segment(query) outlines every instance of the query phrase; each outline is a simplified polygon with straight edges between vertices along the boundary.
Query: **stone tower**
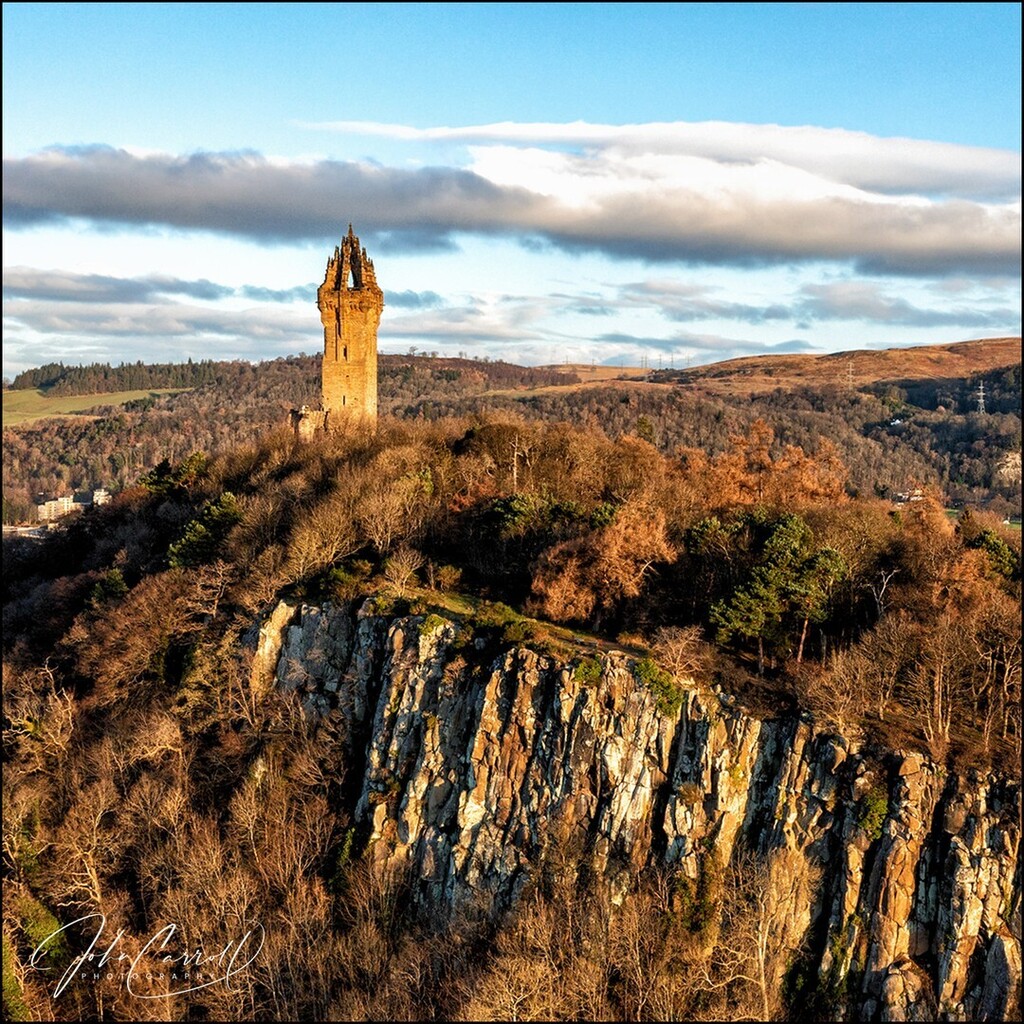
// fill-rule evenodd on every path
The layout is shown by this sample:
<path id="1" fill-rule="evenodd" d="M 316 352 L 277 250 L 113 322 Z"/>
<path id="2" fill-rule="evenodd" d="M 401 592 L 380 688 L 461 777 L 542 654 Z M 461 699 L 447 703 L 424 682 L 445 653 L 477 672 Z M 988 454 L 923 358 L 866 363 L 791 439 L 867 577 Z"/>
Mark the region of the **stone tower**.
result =
<path id="1" fill-rule="evenodd" d="M 319 287 L 317 300 L 324 331 L 324 349 L 322 367 L 322 407 L 327 413 L 328 426 L 337 415 L 357 415 L 375 419 L 377 414 L 377 331 L 384 302 L 383 293 L 377 284 L 373 265 L 349 224 L 348 234 L 328 261 L 324 283 Z"/>
<path id="2" fill-rule="evenodd" d="M 317 302 L 324 330 L 320 406 L 317 410 L 306 407 L 291 412 L 292 425 L 299 437 L 310 437 L 319 429 L 329 428 L 343 417 L 357 417 L 375 420 L 377 415 L 377 331 L 384 302 L 383 293 L 377 284 L 373 265 L 349 224 L 348 233 L 328 260 L 324 282 L 318 289 Z"/>

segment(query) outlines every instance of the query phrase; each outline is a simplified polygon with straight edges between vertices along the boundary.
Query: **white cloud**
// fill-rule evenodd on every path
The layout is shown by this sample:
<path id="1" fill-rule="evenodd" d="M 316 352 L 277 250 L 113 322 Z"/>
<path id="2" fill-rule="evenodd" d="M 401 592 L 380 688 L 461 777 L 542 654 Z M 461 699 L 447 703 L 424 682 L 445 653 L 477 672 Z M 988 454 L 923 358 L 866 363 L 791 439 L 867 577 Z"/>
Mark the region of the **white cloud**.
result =
<path id="1" fill-rule="evenodd" d="M 78 217 L 100 224 L 160 225 L 268 240 L 325 239 L 335 231 L 339 210 L 345 210 L 379 251 L 419 252 L 450 248 L 459 234 L 501 237 L 621 258 L 739 266 L 837 262 L 868 272 L 919 275 L 1013 275 L 1020 264 L 1019 162 L 1009 153 L 911 140 L 882 139 L 838 130 L 732 125 L 504 125 L 475 128 L 410 130 L 345 122 L 344 126 L 414 138 L 473 140 L 466 167 L 387 168 L 367 163 L 289 161 L 252 154 L 137 155 L 102 147 L 56 150 L 4 162 L 4 210 L 8 225 L 25 227 Z"/>
<path id="2" fill-rule="evenodd" d="M 1010 151 L 904 138 L 885 138 L 843 129 L 720 122 L 664 122 L 620 125 L 594 124 L 579 121 L 567 124 L 505 122 L 480 126 L 418 128 L 367 121 L 337 121 L 305 124 L 307 128 L 425 142 L 453 141 L 487 143 L 514 143 L 539 146 L 587 147 L 590 153 L 605 152 L 617 159 L 644 153 L 701 158 L 722 165 L 743 165 L 769 161 L 866 190 L 949 194 L 997 198 L 1020 197 L 1020 156 Z"/>
<path id="3" fill-rule="evenodd" d="M 1013 153 L 821 128 L 726 124 L 505 124 L 420 129 L 367 122 L 339 122 L 334 129 L 405 140 L 416 159 L 395 166 L 317 158 L 289 159 L 249 152 L 174 154 L 99 146 L 54 149 L 4 162 L 3 187 L 7 250 L 22 265 L 5 271 L 5 310 L 12 348 L 35 338 L 40 352 L 60 337 L 69 357 L 149 358 L 177 344 L 182 354 L 262 356 L 318 347 L 319 329 L 310 281 L 350 219 L 379 263 L 388 301 L 381 327 L 381 344 L 461 347 L 516 359 L 617 358 L 648 351 L 712 357 L 808 345 L 794 336 L 812 323 L 829 324 L 825 346 L 871 344 L 871 329 L 898 326 L 957 339 L 980 328 L 1009 333 L 1019 321 L 1020 162 Z M 36 270 L 58 254 L 67 270 Z"/>
<path id="4" fill-rule="evenodd" d="M 58 334 L 77 340 L 90 336 L 139 338 L 210 337 L 252 338 L 263 340 L 306 341 L 319 336 L 319 325 L 307 312 L 273 305 L 237 310 L 172 302 L 156 304 L 129 302 L 57 302 L 46 300 L 21 299 L 4 302 L 4 322 L 16 330 L 28 329 L 43 334 Z"/>

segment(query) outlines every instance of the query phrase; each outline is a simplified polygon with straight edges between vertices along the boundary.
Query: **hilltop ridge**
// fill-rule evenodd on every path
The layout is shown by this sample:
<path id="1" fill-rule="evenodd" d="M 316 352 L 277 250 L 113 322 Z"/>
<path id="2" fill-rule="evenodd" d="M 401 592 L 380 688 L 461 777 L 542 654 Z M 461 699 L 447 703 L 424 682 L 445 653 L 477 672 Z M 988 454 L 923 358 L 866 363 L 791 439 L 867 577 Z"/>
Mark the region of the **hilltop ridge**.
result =
<path id="1" fill-rule="evenodd" d="M 859 492 L 885 494 L 918 485 L 940 486 L 949 502 L 982 504 L 1004 515 L 1019 514 L 1020 358 L 1017 338 L 1002 338 L 916 348 L 810 356 L 760 356 L 685 370 L 656 372 L 630 367 L 523 367 L 510 363 L 409 353 L 379 358 L 380 413 L 400 420 L 462 418 L 492 414 L 597 427 L 611 439 L 635 432 L 667 454 L 682 446 L 718 453 L 760 416 L 772 425 L 778 445 L 797 444 L 814 451 L 817 438 L 828 437 L 837 445 L 850 470 L 850 486 Z M 318 400 L 319 357 L 295 356 L 254 365 L 241 361 L 170 366 L 66 367 L 56 364 L 21 375 L 4 395 L 5 417 L 19 421 L 4 433 L 5 522 L 20 522 L 33 511 L 35 495 L 106 487 L 116 492 L 140 474 L 195 449 L 214 454 L 254 440 L 287 422 L 288 410 Z M 88 396 L 96 387 L 111 391 L 119 386 L 182 388 L 176 395 L 137 391 Z M 977 417 L 977 390 L 984 385 L 987 416 Z"/>
<path id="2" fill-rule="evenodd" d="M 859 349 L 825 354 L 790 354 L 746 356 L 682 370 L 663 370 L 650 374 L 653 381 L 697 385 L 721 393 L 740 393 L 766 391 L 778 388 L 848 384 L 858 387 L 877 383 L 929 379 L 956 379 L 1013 365 L 1021 360 L 1021 337 L 965 340 L 949 344 L 891 348 L 876 350 Z"/>

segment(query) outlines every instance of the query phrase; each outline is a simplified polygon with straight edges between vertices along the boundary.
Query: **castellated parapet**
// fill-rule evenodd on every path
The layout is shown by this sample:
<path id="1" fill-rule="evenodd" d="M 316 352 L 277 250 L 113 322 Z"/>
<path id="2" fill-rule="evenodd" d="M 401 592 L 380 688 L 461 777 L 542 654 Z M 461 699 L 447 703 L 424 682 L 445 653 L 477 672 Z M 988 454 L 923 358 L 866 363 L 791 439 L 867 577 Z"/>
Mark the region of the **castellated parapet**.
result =
<path id="1" fill-rule="evenodd" d="M 324 330 L 324 348 L 322 362 L 321 402 L 319 409 L 304 408 L 292 411 L 292 423 L 299 437 L 309 437 L 319 429 L 329 428 L 344 416 L 375 420 L 377 415 L 377 332 L 384 303 L 383 292 L 377 284 L 373 265 L 350 225 L 348 233 L 327 263 L 325 278 L 317 293 L 317 302 Z"/>

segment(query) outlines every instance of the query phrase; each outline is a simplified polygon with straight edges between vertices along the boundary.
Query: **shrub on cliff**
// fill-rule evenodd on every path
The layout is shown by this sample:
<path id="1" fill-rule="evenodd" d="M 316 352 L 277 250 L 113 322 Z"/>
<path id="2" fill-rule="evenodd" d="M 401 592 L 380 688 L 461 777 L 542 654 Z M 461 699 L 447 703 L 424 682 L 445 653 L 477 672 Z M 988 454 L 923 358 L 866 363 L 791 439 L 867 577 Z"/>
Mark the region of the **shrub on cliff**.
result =
<path id="1" fill-rule="evenodd" d="M 676 684 L 671 674 L 659 666 L 651 658 L 645 658 L 636 663 L 634 671 L 637 678 L 655 697 L 658 709 L 662 715 L 671 716 L 677 715 L 682 705 L 684 694 L 682 688 Z"/>
<path id="2" fill-rule="evenodd" d="M 889 812 L 888 794 L 884 787 L 878 786 L 872 786 L 863 796 L 858 806 L 857 817 L 857 825 L 873 843 L 881 837 L 884 824 Z"/>

